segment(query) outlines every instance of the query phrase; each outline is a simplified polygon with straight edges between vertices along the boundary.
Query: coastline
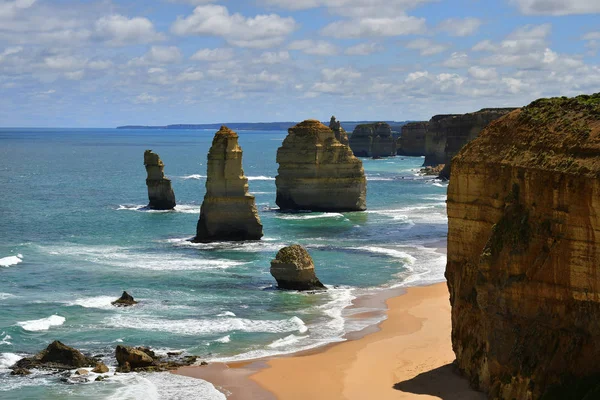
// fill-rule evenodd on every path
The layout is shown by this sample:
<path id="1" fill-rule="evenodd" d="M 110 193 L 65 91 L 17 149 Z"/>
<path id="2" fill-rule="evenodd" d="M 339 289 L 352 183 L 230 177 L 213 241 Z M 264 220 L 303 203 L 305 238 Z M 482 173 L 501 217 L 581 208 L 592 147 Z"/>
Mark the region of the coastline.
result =
<path id="1" fill-rule="evenodd" d="M 455 359 L 450 340 L 451 329 L 450 310 L 446 282 L 401 289 L 386 300 L 386 319 L 375 326 L 347 335 L 345 342 L 331 344 L 302 352 L 259 360 L 229 363 L 216 363 L 203 367 L 187 367 L 179 369 L 173 373 L 207 380 L 233 400 L 258 399 L 364 399 L 368 398 L 385 399 L 402 399 L 419 398 L 468 400 L 485 399 L 484 395 L 469 388 L 468 382 L 456 373 L 452 363 Z"/>

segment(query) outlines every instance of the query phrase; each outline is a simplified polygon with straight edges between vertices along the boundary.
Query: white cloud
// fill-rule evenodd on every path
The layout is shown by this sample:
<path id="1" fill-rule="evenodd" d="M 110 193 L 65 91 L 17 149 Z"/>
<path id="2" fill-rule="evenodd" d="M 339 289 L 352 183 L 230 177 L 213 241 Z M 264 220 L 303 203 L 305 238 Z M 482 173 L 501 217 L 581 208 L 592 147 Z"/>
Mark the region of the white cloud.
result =
<path id="1" fill-rule="evenodd" d="M 35 4 L 36 0 L 16 0 L 12 1 L 3 1 L 0 5 L 0 19 L 9 18 L 14 17 L 17 12 L 23 9 L 26 9 L 31 7 Z"/>
<path id="2" fill-rule="evenodd" d="M 425 31 L 425 19 L 404 15 L 392 17 L 373 17 L 352 19 L 333 22 L 323 28 L 320 32 L 324 35 L 339 38 L 383 37 L 397 36 L 424 33 Z"/>
<path id="3" fill-rule="evenodd" d="M 405 82 L 412 82 L 425 78 L 429 77 L 429 72 L 427 71 L 417 71 L 408 74 L 405 80 Z"/>
<path id="4" fill-rule="evenodd" d="M 325 56 L 336 55 L 338 51 L 335 45 L 329 42 L 325 41 L 303 40 L 292 41 L 288 47 L 291 50 L 298 50 L 304 52 L 305 54 Z"/>
<path id="5" fill-rule="evenodd" d="M 87 66 L 89 69 L 96 70 L 105 70 L 110 68 L 114 65 L 112 61 L 108 60 L 96 60 L 98 61 L 93 61 L 89 62 Z"/>
<path id="6" fill-rule="evenodd" d="M 361 43 L 356 45 L 346 48 L 344 52 L 346 55 L 357 56 L 364 56 L 384 51 L 384 47 L 377 43 Z"/>
<path id="7" fill-rule="evenodd" d="M 528 15 L 561 15 L 584 14 L 596 14 L 600 13 L 600 2 L 596 0 L 509 0 L 513 5 L 517 6 L 522 13 Z"/>
<path id="8" fill-rule="evenodd" d="M 253 63 L 258 64 L 265 64 L 269 65 L 280 64 L 289 61 L 291 57 L 288 51 L 281 51 L 277 52 L 263 52 L 258 58 L 253 60 Z"/>
<path id="9" fill-rule="evenodd" d="M 231 60 L 234 56 L 234 50 L 229 48 L 217 48 L 213 49 L 205 48 L 199 50 L 189 58 L 196 61 L 210 61 L 215 62 Z"/>
<path id="10" fill-rule="evenodd" d="M 351 17 L 385 17 L 399 14 L 423 4 L 438 1 L 436 0 L 371 0 L 367 1 L 363 0 L 296 0 L 292 1 L 288 0 L 265 0 L 262 2 L 272 5 L 291 10 L 299 10 L 320 7 L 327 7 L 329 11 L 333 14 Z"/>
<path id="11" fill-rule="evenodd" d="M 2 62 L 9 56 L 17 54 L 22 52 L 24 47 L 18 46 L 15 47 L 9 47 L 5 49 L 1 54 L 0 52 L 0 62 Z"/>
<path id="12" fill-rule="evenodd" d="M 326 68 L 321 71 L 321 73 L 324 79 L 330 81 L 342 81 L 361 78 L 362 74 L 359 72 L 351 68 L 344 68 L 332 69 Z"/>
<path id="13" fill-rule="evenodd" d="M 134 98 L 133 101 L 136 104 L 153 104 L 157 103 L 160 99 L 159 97 L 146 93 L 142 93 Z"/>
<path id="14" fill-rule="evenodd" d="M 451 36 L 458 36 L 460 37 L 472 35 L 477 32 L 477 31 L 482 24 L 482 21 L 476 18 L 468 17 L 463 19 L 458 18 L 454 18 L 448 19 L 444 21 L 439 24 L 438 29 L 447 33 Z"/>
<path id="15" fill-rule="evenodd" d="M 153 64 L 168 64 L 180 62 L 182 58 L 182 54 L 178 47 L 174 46 L 152 46 L 150 50 L 146 54 L 141 57 L 135 58 L 129 61 L 128 65 L 137 66 L 141 66 Z"/>
<path id="16" fill-rule="evenodd" d="M 204 75 L 202 71 L 195 70 L 191 68 L 188 68 L 177 76 L 176 79 L 177 82 L 185 82 L 198 81 L 204 79 Z"/>
<path id="17" fill-rule="evenodd" d="M 55 56 L 50 56 L 45 58 L 44 61 L 45 66 L 51 69 L 62 70 L 76 70 L 82 68 L 86 65 L 87 61 L 86 59 L 82 59 L 74 56 L 66 55 L 57 55 Z"/>
<path id="18" fill-rule="evenodd" d="M 70 80 L 79 80 L 83 79 L 85 72 L 84 70 L 79 70 L 77 71 L 67 72 L 65 73 L 65 77 Z"/>
<path id="19" fill-rule="evenodd" d="M 184 18 L 179 16 L 171 27 L 171 31 L 178 35 L 209 35 L 223 37 L 229 44 L 240 47 L 261 48 L 272 47 L 281 44 L 289 34 L 297 28 L 297 24 L 293 18 L 289 17 L 284 18 L 276 14 L 260 15 L 250 18 L 245 17 L 238 13 L 230 14 L 226 7 L 217 5 L 197 6 L 191 15 Z"/>
<path id="20" fill-rule="evenodd" d="M 498 74 L 495 68 L 485 68 L 477 66 L 473 66 L 468 69 L 469 75 L 475 79 L 480 80 L 489 81 L 498 79 Z"/>
<path id="21" fill-rule="evenodd" d="M 407 43 L 406 46 L 409 49 L 418 50 L 422 56 L 428 56 L 438 54 L 448 49 L 450 47 L 445 44 L 436 43 L 428 39 L 420 38 L 421 39 L 416 39 Z"/>
<path id="22" fill-rule="evenodd" d="M 459 69 L 468 67 L 470 63 L 469 58 L 467 54 L 463 52 L 453 52 L 449 58 L 444 61 L 441 65 L 445 67 L 455 69 Z"/>
<path id="23" fill-rule="evenodd" d="M 130 44 L 149 43 L 164 40 L 164 35 L 156 32 L 151 21 L 146 18 L 140 17 L 128 18 L 121 15 L 113 15 L 99 18 L 95 24 L 95 35 L 106 41 L 111 45 L 122 46 Z"/>

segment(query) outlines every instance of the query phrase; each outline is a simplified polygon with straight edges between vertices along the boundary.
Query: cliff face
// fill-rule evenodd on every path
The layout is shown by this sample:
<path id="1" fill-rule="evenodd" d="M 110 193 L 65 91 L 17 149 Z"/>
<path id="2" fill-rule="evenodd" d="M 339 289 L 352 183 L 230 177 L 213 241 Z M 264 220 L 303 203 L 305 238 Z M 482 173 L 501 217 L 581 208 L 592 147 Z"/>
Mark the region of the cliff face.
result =
<path id="1" fill-rule="evenodd" d="M 168 210 L 173 209 L 176 205 L 175 196 L 169 179 L 165 178 L 164 171 L 164 165 L 158 154 L 154 153 L 150 150 L 146 150 L 144 154 L 144 163 L 147 173 L 146 185 L 147 183 L 149 201 L 148 208 L 158 210 Z"/>
<path id="2" fill-rule="evenodd" d="M 347 146 L 349 145 L 349 141 L 347 132 L 345 131 L 340 122 L 336 120 L 335 116 L 332 116 L 330 122 L 329 127 L 334 133 L 336 139 L 341 143 Z"/>
<path id="3" fill-rule="evenodd" d="M 425 166 L 432 166 L 440 164 L 444 164 L 448 165 L 454 156 L 459 152 L 462 147 L 475 138 L 488 124 L 515 109 L 505 109 L 483 109 L 477 112 L 458 115 L 436 115 L 430 120 L 425 140 Z"/>
<path id="4" fill-rule="evenodd" d="M 600 367 L 600 272 L 598 263 L 600 259 L 600 94 L 572 99 L 560 98 L 539 100 L 492 123 L 454 158 L 448 196 L 448 214 L 449 218 L 447 278 L 452 308 L 452 342 L 459 367 L 475 387 L 487 392 L 495 399 L 535 399 L 542 398 L 569 399 L 598 398 Z"/>
<path id="5" fill-rule="evenodd" d="M 396 140 L 394 139 L 390 125 L 386 123 L 381 122 L 374 124 L 367 124 L 357 125 L 352 134 L 349 140 L 349 144 L 355 156 L 360 157 L 386 157 L 396 155 Z"/>
<path id="6" fill-rule="evenodd" d="M 263 236 L 262 225 L 259 218 L 254 197 L 248 193 L 248 180 L 244 175 L 242 167 L 242 150 L 238 143 L 238 134 L 223 126 L 215 135 L 208 156 L 206 191 L 197 227 L 196 242 L 227 241 L 258 240 Z"/>
<path id="7" fill-rule="evenodd" d="M 279 173 L 276 178 L 277 194 L 276 203 L 282 210 L 345 211 L 361 211 L 366 209 L 366 180 L 362 162 L 353 155 L 349 147 L 341 143 L 336 139 L 332 130 L 315 120 L 307 120 L 290 129 L 288 135 L 277 153 L 277 161 L 279 165 Z"/>
<path id="8" fill-rule="evenodd" d="M 429 122 L 425 121 L 419 122 L 411 122 L 401 127 L 401 136 L 398 140 L 397 147 L 397 155 L 414 156 L 421 156 L 425 155 L 425 139 Z"/>

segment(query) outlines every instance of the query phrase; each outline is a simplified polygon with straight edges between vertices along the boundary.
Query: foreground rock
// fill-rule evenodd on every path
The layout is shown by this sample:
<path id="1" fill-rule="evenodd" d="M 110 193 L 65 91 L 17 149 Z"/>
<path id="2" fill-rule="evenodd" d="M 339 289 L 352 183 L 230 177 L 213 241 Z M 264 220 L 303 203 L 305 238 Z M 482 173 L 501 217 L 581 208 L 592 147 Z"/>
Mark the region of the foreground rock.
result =
<path id="1" fill-rule="evenodd" d="M 449 218 L 447 279 L 452 307 L 452 341 L 458 365 L 474 387 L 487 392 L 493 399 L 538 399 L 545 395 L 553 399 L 598 399 L 600 368 L 600 275 L 597 270 L 600 254 L 600 94 L 572 99 L 562 98 L 539 100 L 492 123 L 454 158 L 448 194 L 448 214 Z"/>
<path id="2" fill-rule="evenodd" d="M 196 242 L 229 241 L 260 240 L 263 235 L 263 229 L 255 203 L 255 197 L 248 193 L 248 180 L 244 175 L 242 167 L 242 150 L 238 143 L 238 135 L 233 131 L 223 126 L 215 135 L 208 156 L 206 191 L 197 227 Z"/>
<path id="3" fill-rule="evenodd" d="M 125 307 L 132 306 L 139 303 L 137 302 L 139 301 L 135 301 L 134 298 L 125 291 L 124 291 L 121 297 L 118 299 L 112 302 L 111 304 L 118 307 Z"/>
<path id="4" fill-rule="evenodd" d="M 345 145 L 349 145 L 349 141 L 347 132 L 345 131 L 340 122 L 336 120 L 335 116 L 332 116 L 330 120 L 329 128 L 334 132 L 334 135 L 337 140 L 341 143 Z"/>
<path id="5" fill-rule="evenodd" d="M 314 262 L 308 252 L 301 245 L 293 245 L 281 249 L 277 254 L 275 259 L 271 261 L 271 266 L 270 273 L 276 280 L 280 289 L 297 290 L 303 291 L 308 290 L 323 290 L 327 288 L 318 280 L 315 274 Z"/>
<path id="6" fill-rule="evenodd" d="M 144 163 L 147 173 L 146 183 L 148 188 L 148 193 L 149 201 L 148 208 L 156 210 L 172 210 L 176 205 L 175 195 L 171 186 L 171 181 L 164 176 L 164 165 L 158 154 L 154 153 L 150 150 L 146 150 L 144 154 Z"/>
<path id="7" fill-rule="evenodd" d="M 15 374 L 24 374 L 22 370 L 41 369 L 53 369 L 66 370 L 87 367 L 92 367 L 96 365 L 97 361 L 93 358 L 85 356 L 79 351 L 71 347 L 65 345 L 59 341 L 54 341 L 44 350 L 32 357 L 21 359 L 11 367 Z"/>
<path id="8" fill-rule="evenodd" d="M 397 152 L 397 148 L 396 141 L 393 136 L 391 126 L 386 123 L 381 122 L 373 124 L 362 124 L 356 126 L 349 140 L 349 144 L 355 156 L 360 157 L 372 157 L 376 158 L 394 156 Z"/>
<path id="9" fill-rule="evenodd" d="M 193 364 L 197 361 L 197 357 L 193 356 L 172 356 L 162 357 L 158 356 L 150 349 L 143 347 L 130 347 L 120 345 L 116 347 L 115 354 L 118 363 L 117 372 L 127 373 L 130 372 L 138 372 L 142 371 L 149 372 L 157 372 L 173 370 L 184 366 L 188 366 Z M 201 364 L 206 366 L 206 363 Z"/>
<path id="10" fill-rule="evenodd" d="M 401 135 L 397 142 L 397 155 L 412 156 L 416 157 L 425 155 L 425 144 L 427 129 L 429 123 L 425 120 L 420 122 L 411 122 L 401 127 Z"/>
<path id="11" fill-rule="evenodd" d="M 361 161 L 353 155 L 349 147 L 341 143 L 336 139 L 333 131 L 318 121 L 314 120 L 307 120 L 289 129 L 287 136 L 277 153 L 277 161 L 279 165 L 278 174 L 276 178 L 277 194 L 276 203 L 283 210 L 342 211 L 362 211 L 366 209 L 366 179 Z"/>

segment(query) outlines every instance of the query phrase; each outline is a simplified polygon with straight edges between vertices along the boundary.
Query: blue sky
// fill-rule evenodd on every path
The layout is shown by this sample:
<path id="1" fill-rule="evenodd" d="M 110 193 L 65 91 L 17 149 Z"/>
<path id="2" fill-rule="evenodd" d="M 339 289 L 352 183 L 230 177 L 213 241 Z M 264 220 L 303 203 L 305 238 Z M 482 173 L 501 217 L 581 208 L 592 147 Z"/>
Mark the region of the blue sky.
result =
<path id="1" fill-rule="evenodd" d="M 148 124 L 283 121 L 317 118 L 325 121 L 332 114 L 343 120 L 428 120 L 433 114 L 470 112 L 485 107 L 522 106 L 539 97 L 600 92 L 600 23 L 600 1 L 584 0 L 265 0 L 0 0 L 0 126 L 111 127 L 126 124 Z"/>

